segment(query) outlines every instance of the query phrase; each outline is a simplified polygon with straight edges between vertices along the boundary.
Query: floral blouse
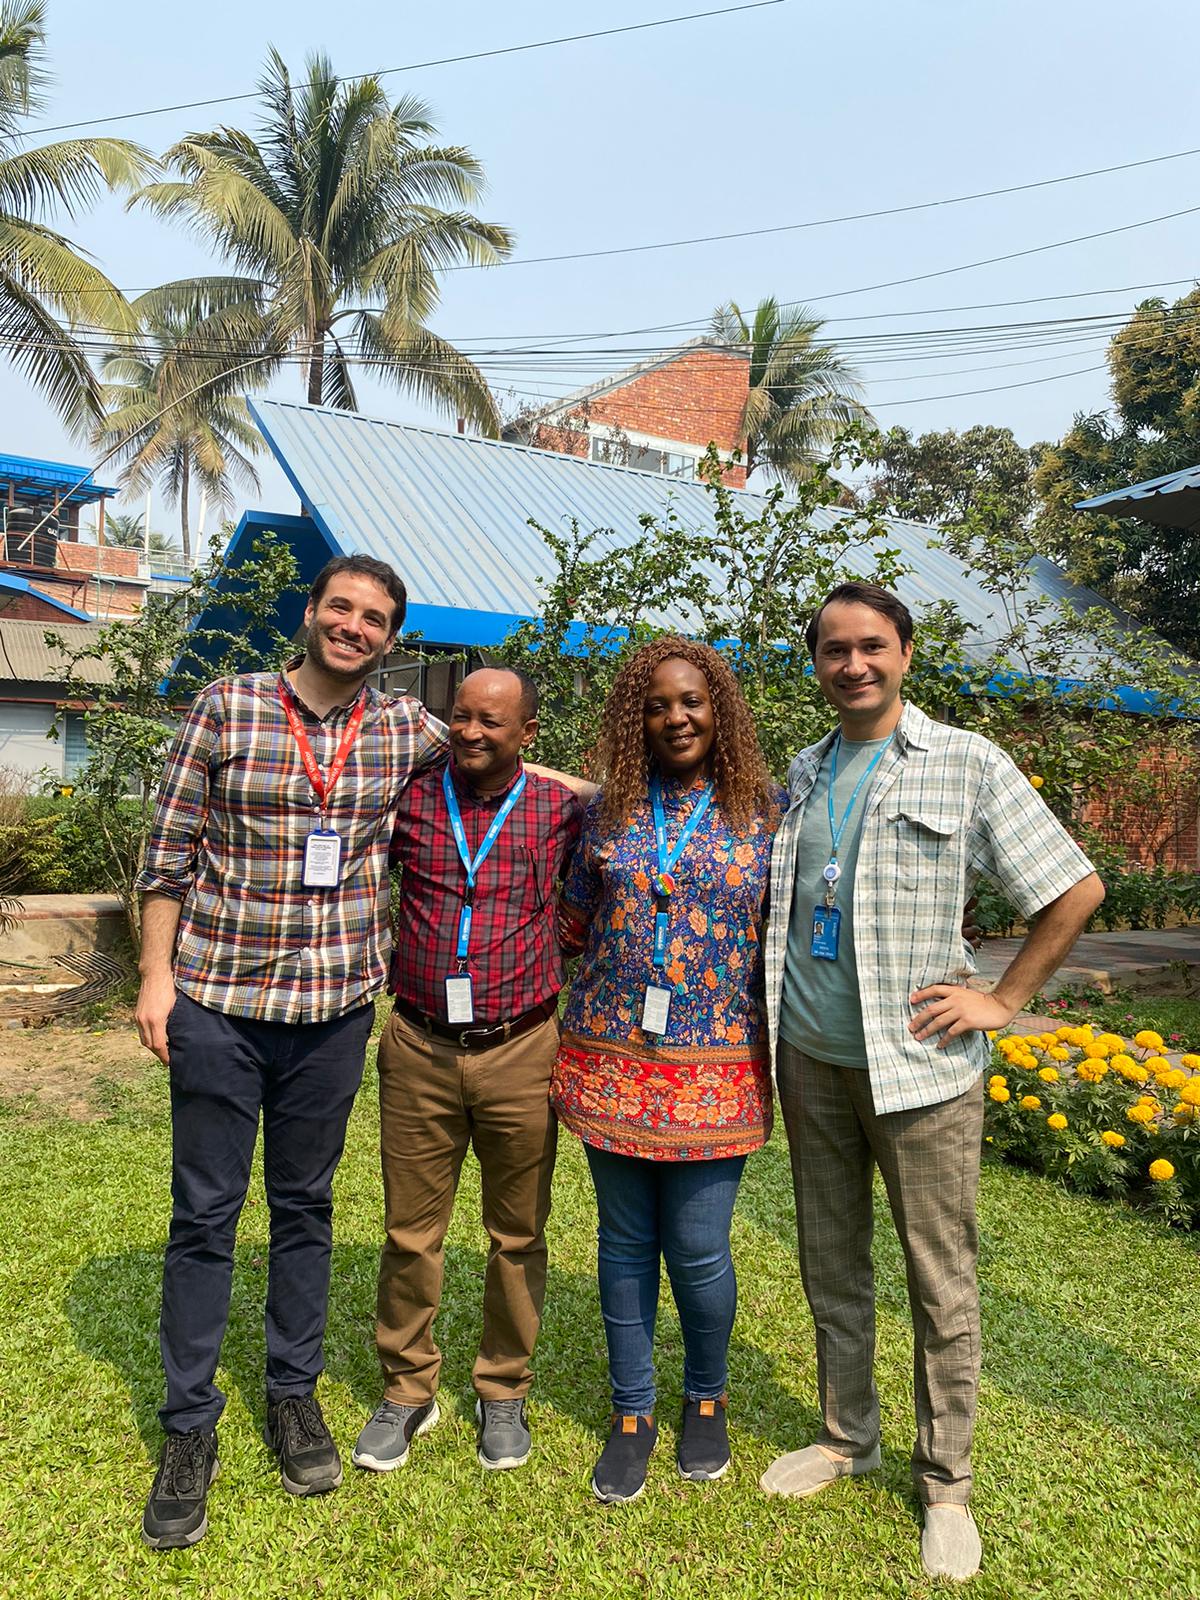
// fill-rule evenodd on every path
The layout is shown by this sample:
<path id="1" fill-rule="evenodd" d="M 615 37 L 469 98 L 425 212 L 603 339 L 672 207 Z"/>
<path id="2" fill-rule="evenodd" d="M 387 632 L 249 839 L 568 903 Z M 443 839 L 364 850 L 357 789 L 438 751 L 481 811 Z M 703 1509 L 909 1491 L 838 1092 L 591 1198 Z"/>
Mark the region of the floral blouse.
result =
<path id="1" fill-rule="evenodd" d="M 715 798 L 674 869 L 665 968 L 652 966 L 654 915 L 651 876 L 657 867 L 652 811 L 647 799 L 616 836 L 601 835 L 598 797 L 591 802 L 562 897 L 591 918 L 587 943 L 571 988 L 550 1095 L 561 1120 L 585 1142 L 616 1153 L 660 1160 L 709 1159 L 745 1154 L 762 1145 L 770 1134 L 772 1110 L 763 999 L 762 922 L 772 839 L 784 800 L 782 792 L 768 814 L 756 817 L 743 837 L 731 831 Z M 663 783 L 668 845 L 673 846 L 703 787 L 699 780 L 689 788 Z M 672 989 L 667 1032 L 662 1036 L 644 1034 L 639 1024 L 646 985 L 652 982 Z"/>

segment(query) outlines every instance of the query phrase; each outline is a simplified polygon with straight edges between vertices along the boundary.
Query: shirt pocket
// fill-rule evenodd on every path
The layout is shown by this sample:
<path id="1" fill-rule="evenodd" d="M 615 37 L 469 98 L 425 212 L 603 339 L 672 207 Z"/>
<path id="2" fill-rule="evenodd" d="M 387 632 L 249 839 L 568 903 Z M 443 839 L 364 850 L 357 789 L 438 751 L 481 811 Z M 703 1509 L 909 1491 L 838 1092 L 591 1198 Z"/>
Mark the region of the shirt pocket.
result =
<path id="1" fill-rule="evenodd" d="M 886 817 L 894 843 L 897 886 L 909 891 L 915 891 L 923 887 L 944 892 L 947 886 L 946 873 L 950 868 L 957 877 L 962 837 L 962 817 L 958 814 L 925 806 L 899 807 Z"/>

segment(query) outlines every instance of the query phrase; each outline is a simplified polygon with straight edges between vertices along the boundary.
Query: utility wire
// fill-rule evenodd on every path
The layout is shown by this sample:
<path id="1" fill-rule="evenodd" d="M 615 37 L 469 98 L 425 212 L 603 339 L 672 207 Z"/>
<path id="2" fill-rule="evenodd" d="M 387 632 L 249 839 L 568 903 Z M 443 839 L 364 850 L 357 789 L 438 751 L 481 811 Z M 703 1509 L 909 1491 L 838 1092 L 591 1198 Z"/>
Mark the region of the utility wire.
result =
<path id="1" fill-rule="evenodd" d="M 461 63 L 504 56 L 665 27 L 687 22 L 728 15 L 785 3 L 787 0 L 747 0 L 747 3 L 599 30 L 383 68 L 358 74 L 337 76 L 331 80 L 336 83 L 349 83 Z M 258 99 L 261 91 L 255 90 L 98 117 L 57 125 L 45 125 L 21 131 L 23 137 L 73 131 L 84 128 Z M 296 90 L 315 86 L 310 82 L 293 85 Z"/>

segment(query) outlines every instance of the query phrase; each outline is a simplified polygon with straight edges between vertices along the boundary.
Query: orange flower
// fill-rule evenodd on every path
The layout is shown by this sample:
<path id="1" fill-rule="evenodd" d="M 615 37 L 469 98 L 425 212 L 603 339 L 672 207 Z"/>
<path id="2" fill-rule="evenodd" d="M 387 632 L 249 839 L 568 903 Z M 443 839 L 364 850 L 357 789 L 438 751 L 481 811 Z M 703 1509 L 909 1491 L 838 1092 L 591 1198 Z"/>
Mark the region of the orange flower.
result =
<path id="1" fill-rule="evenodd" d="M 738 1023 L 734 1023 L 727 1028 L 726 1033 L 726 1040 L 729 1044 L 733 1045 L 742 1043 L 745 1038 L 745 1033 L 742 1025 Z"/>
<path id="2" fill-rule="evenodd" d="M 669 980 L 674 984 L 682 983 L 684 979 L 684 969 L 681 961 L 677 959 L 667 964 L 665 968 L 665 973 Z"/>
<path id="3" fill-rule="evenodd" d="M 692 908 L 688 914 L 688 922 L 693 931 L 698 935 L 702 936 L 707 932 L 708 926 L 707 914 L 702 909 Z"/>
<path id="4" fill-rule="evenodd" d="M 725 882 L 728 886 L 735 887 L 740 886 L 743 881 L 743 876 L 739 867 L 735 863 L 727 869 L 725 876 Z"/>
<path id="5" fill-rule="evenodd" d="M 734 855 L 734 862 L 743 867 L 752 866 L 754 859 L 754 847 L 748 843 L 742 843 L 735 848 Z"/>
<path id="6" fill-rule="evenodd" d="M 615 930 L 620 930 L 625 927 L 627 914 L 624 904 L 617 904 L 613 906 L 610 919 L 611 927 Z"/>
<path id="7" fill-rule="evenodd" d="M 648 876 L 643 870 L 639 869 L 633 876 L 633 881 L 635 886 L 640 892 L 644 893 L 648 891 L 650 886 L 650 881 Z"/>
<path id="8" fill-rule="evenodd" d="M 717 975 L 713 969 L 707 968 L 704 973 L 703 978 L 704 983 L 710 990 L 714 990 L 718 987 L 719 981 Z"/>

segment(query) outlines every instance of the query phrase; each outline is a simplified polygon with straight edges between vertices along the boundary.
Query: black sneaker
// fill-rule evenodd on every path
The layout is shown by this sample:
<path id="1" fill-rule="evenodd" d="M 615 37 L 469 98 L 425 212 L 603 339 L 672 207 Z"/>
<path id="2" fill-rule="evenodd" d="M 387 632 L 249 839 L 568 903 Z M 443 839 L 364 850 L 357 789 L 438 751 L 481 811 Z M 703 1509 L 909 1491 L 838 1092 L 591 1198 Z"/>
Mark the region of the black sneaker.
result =
<path id="1" fill-rule="evenodd" d="M 723 1396 L 716 1399 L 685 1399 L 677 1449 L 677 1464 L 681 1476 L 691 1481 L 710 1481 L 722 1477 L 728 1469 L 731 1459 L 726 1416 L 727 1398 Z"/>
<path id="2" fill-rule="evenodd" d="M 314 1396 L 290 1397 L 268 1404 L 264 1439 L 278 1457 L 283 1486 L 290 1494 L 304 1496 L 329 1492 L 342 1484 L 343 1474 L 339 1454 L 325 1422 L 318 1402 Z"/>
<path id="3" fill-rule="evenodd" d="M 597 1499 L 606 1503 L 631 1501 L 641 1495 L 645 1486 L 647 1464 L 657 1439 L 657 1429 L 652 1415 L 614 1415 L 608 1441 L 597 1463 L 592 1480 L 592 1490 Z"/>
<path id="4" fill-rule="evenodd" d="M 477 1452 L 480 1465 L 489 1470 L 503 1470 L 519 1467 L 526 1462 L 531 1452 L 531 1437 L 524 1398 L 507 1399 L 476 1402 Z"/>
<path id="5" fill-rule="evenodd" d="M 206 1503 L 208 1489 L 219 1473 L 216 1432 L 194 1429 L 184 1433 L 168 1434 L 163 1445 L 158 1468 L 143 1517 L 142 1536 L 146 1544 L 155 1549 L 185 1548 L 200 1542 L 207 1530 Z"/>

